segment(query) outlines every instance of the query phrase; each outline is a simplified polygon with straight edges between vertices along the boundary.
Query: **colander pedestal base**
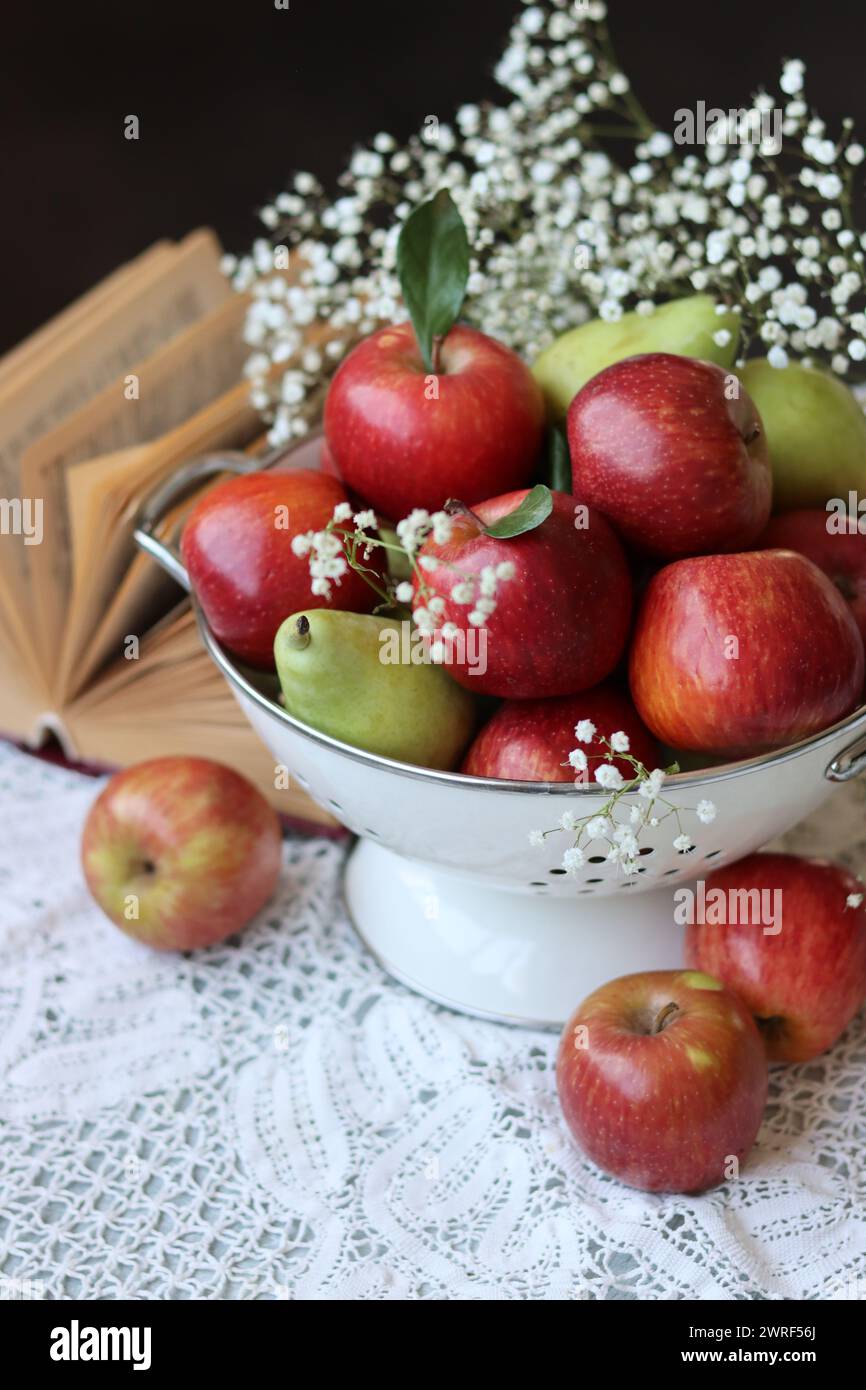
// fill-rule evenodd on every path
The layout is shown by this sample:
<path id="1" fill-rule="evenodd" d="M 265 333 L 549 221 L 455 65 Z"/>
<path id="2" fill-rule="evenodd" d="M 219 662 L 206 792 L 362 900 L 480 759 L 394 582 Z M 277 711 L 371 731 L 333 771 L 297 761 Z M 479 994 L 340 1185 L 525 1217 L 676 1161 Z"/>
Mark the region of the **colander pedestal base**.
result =
<path id="1" fill-rule="evenodd" d="M 560 1029 L 577 1004 L 593 989 L 615 976 L 650 969 L 676 968 L 682 964 L 683 928 L 674 921 L 673 889 L 634 892 L 623 887 L 611 894 L 561 897 L 508 890 L 428 863 L 407 859 L 367 839 L 361 839 L 347 862 L 344 896 L 358 934 L 386 971 L 411 989 L 457 1011 L 527 1027 Z"/>

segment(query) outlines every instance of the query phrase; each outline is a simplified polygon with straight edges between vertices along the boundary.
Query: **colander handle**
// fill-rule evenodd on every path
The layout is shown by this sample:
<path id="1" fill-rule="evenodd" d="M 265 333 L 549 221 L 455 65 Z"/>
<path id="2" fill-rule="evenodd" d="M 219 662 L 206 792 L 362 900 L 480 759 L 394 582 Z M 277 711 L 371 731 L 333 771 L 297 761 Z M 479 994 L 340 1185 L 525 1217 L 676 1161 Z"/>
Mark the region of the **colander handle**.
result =
<path id="1" fill-rule="evenodd" d="M 825 769 L 825 777 L 832 782 L 843 783 L 854 779 L 866 770 L 866 734 L 860 737 L 834 757 Z"/>
<path id="2" fill-rule="evenodd" d="M 266 469 L 272 466 L 286 453 L 284 448 L 272 450 L 262 458 L 251 457 L 239 451 L 229 451 L 201 456 L 188 462 L 147 496 L 141 504 L 134 518 L 133 538 L 137 546 L 152 557 L 168 574 L 189 593 L 191 585 L 178 546 L 172 542 L 164 542 L 157 537 L 156 532 L 160 522 L 172 505 L 205 479 L 226 472 L 241 474 Z"/>

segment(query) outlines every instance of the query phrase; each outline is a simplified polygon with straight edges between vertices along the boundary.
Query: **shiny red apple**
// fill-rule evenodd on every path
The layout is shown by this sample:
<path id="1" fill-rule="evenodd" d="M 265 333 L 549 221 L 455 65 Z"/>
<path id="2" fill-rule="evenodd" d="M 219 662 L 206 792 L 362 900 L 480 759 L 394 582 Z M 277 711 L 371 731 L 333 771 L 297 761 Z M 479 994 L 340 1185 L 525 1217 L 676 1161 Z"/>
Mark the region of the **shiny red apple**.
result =
<path id="1" fill-rule="evenodd" d="M 791 551 L 776 550 L 688 558 L 666 566 L 651 579 L 638 612 L 629 662 L 631 692 L 638 712 L 655 737 L 673 748 L 732 756 L 761 753 L 806 738 L 843 718 L 857 706 L 864 681 L 864 646 L 850 609 L 835 586 L 810 560 Z"/>
<path id="2" fill-rule="evenodd" d="M 621 977 L 596 990 L 575 1012 L 562 1033 L 556 1065 L 557 1090 L 565 1121 L 575 1141 L 596 1165 L 628 1185 L 648 1191 L 698 1192 L 735 1176 L 750 1150 L 761 1122 L 767 1096 L 767 1064 L 762 1039 L 745 1005 L 717 980 L 699 971 L 655 971 Z"/>
<path id="3" fill-rule="evenodd" d="M 281 830 L 276 812 L 249 781 L 225 765 L 199 758 L 178 756 L 147 760 L 113 775 L 91 808 L 84 827 L 81 851 L 83 869 L 90 892 L 107 916 L 128 935 L 159 949 L 189 950 L 215 943 L 243 928 L 271 898 L 277 883 L 281 861 Z"/>
<path id="4" fill-rule="evenodd" d="M 433 572 L 423 571 L 428 593 L 422 596 L 416 579 L 416 605 L 423 606 L 432 598 L 442 600 L 437 622 L 455 624 L 457 638 L 443 642 L 446 666 L 456 680 L 473 691 L 517 699 L 555 696 L 591 688 L 610 674 L 625 648 L 631 613 L 631 578 L 621 544 L 604 518 L 587 508 L 576 523 L 574 498 L 554 491 L 552 511 L 538 527 L 508 540 L 486 535 L 483 528 L 515 510 L 527 494 L 526 489 L 476 504 L 471 515 L 455 516 L 450 539 L 442 545 L 428 540 L 421 552 L 422 568 L 427 557 L 437 564 Z M 458 602 L 452 595 L 471 580 L 479 593 L 482 570 L 505 563 L 514 565 L 514 576 L 498 583 L 494 610 L 479 628 L 468 623 L 474 604 Z"/>
<path id="5" fill-rule="evenodd" d="M 686 959 L 690 965 L 719 977 L 745 1004 L 758 1021 L 771 1061 L 806 1062 L 831 1047 L 866 1000 L 866 911 L 863 885 L 842 866 L 780 853 L 758 853 L 714 871 L 706 880 L 700 912 L 693 907 L 686 935 Z"/>
<path id="6" fill-rule="evenodd" d="M 713 363 L 667 353 L 650 353 L 624 359 L 599 372 L 576 394 L 568 410 L 567 429 L 575 495 L 604 513 L 624 538 L 642 551 L 667 558 L 747 548 L 761 532 L 770 514 L 772 484 L 770 464 L 760 419 L 751 399 L 734 376 Z"/>
<path id="7" fill-rule="evenodd" d="M 505 701 L 481 730 L 468 750 L 461 771 L 474 776 L 542 782 L 572 782 L 576 773 L 568 762 L 568 754 L 578 746 L 574 728 L 580 720 L 591 720 L 598 733 L 592 743 L 579 745 L 589 758 L 589 781 L 595 768 L 608 753 L 599 740 L 620 731 L 628 735 L 631 755 L 651 769 L 660 765 L 661 752 L 656 741 L 645 728 L 628 696 L 611 684 L 604 683 L 591 690 L 549 699 Z M 632 765 L 621 758 L 613 760 L 613 764 L 626 779 L 635 776 Z"/>
<path id="8" fill-rule="evenodd" d="M 866 533 L 858 531 L 858 518 L 848 515 L 841 520 L 822 509 L 802 509 L 779 514 L 772 518 L 756 544 L 761 549 L 786 548 L 807 556 L 831 579 L 849 604 L 863 639 L 866 644 Z"/>
<path id="9" fill-rule="evenodd" d="M 304 607 L 325 607 L 357 612 L 369 612 L 379 600 L 372 589 L 352 570 L 333 583 L 330 599 L 312 596 L 308 558 L 294 554 L 291 542 L 298 533 L 323 529 L 338 505 L 348 500 L 340 481 L 314 469 L 274 469 L 241 475 L 215 485 L 194 507 L 184 527 L 181 550 L 194 592 L 216 637 L 238 658 L 261 669 L 274 669 L 273 646 L 276 631 L 286 616 Z"/>
<path id="10" fill-rule="evenodd" d="M 523 486 L 530 479 L 542 445 L 545 412 L 541 392 L 527 366 L 508 347 L 463 324 L 450 329 L 442 344 L 440 373 L 430 374 L 423 363 L 412 326 L 406 323 L 381 329 L 357 345 L 338 368 L 325 399 L 324 426 L 328 445 L 343 482 L 391 519 L 399 520 L 416 508 L 438 510 L 452 497 L 469 503 Z"/>

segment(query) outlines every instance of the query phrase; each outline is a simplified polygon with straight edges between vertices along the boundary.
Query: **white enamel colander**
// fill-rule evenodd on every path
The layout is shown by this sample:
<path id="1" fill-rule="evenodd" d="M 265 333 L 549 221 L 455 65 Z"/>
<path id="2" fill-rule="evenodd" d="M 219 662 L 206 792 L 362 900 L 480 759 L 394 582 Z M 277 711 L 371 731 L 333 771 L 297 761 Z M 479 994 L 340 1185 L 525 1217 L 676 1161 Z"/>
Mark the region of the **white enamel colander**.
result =
<path id="1" fill-rule="evenodd" d="M 541 849 L 530 846 L 529 831 L 554 827 L 566 809 L 580 816 L 602 809 L 607 797 L 590 786 L 491 780 L 423 769 L 367 753 L 321 733 L 291 716 L 277 703 L 275 678 L 239 668 L 217 641 L 193 597 L 201 638 L 256 733 L 301 788 L 359 838 L 347 860 L 344 885 L 347 908 L 360 937 L 389 973 L 412 988 L 454 1009 L 511 1023 L 559 1028 L 584 995 L 607 979 L 641 969 L 676 967 L 682 962 L 682 927 L 675 921 L 675 890 L 760 847 L 815 810 L 835 788 L 866 768 L 866 706 L 816 736 L 764 756 L 666 779 L 664 797 L 686 809 L 707 798 L 717 806 L 716 820 L 705 826 L 686 810 L 683 825 L 697 845 L 686 855 L 674 849 L 672 821 L 641 830 L 639 868 L 630 878 L 606 861 L 603 845 L 588 846 L 586 862 L 576 874 L 561 871 L 562 854 L 572 840 L 565 832 L 549 836 Z M 278 456 L 256 461 L 241 455 L 219 455 L 188 464 L 146 502 L 138 518 L 135 540 L 189 591 L 189 582 L 177 549 L 156 539 L 155 528 L 168 504 L 210 474 L 271 466 Z M 292 462 L 310 467 L 313 441 L 293 451 Z"/>

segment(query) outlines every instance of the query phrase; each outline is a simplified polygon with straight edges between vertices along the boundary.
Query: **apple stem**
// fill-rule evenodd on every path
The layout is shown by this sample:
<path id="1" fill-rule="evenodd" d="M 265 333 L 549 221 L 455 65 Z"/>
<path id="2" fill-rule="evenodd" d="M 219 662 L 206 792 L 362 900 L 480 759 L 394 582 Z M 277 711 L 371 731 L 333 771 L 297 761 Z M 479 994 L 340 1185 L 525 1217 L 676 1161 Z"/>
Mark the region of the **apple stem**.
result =
<path id="1" fill-rule="evenodd" d="M 432 339 L 431 363 L 433 375 L 437 375 L 441 374 L 441 351 L 445 335 L 441 334 L 439 335 L 434 335 Z"/>
<path id="2" fill-rule="evenodd" d="M 660 1010 L 655 1019 L 651 1031 L 651 1035 L 656 1035 L 663 1031 L 675 1015 L 680 1012 L 679 1007 L 675 1002 L 671 1001 Z"/>
<path id="3" fill-rule="evenodd" d="M 448 498 L 443 509 L 450 515 L 461 515 L 466 517 L 474 522 L 478 526 L 480 530 L 484 529 L 485 524 L 481 519 L 469 506 L 458 499 Z"/>

